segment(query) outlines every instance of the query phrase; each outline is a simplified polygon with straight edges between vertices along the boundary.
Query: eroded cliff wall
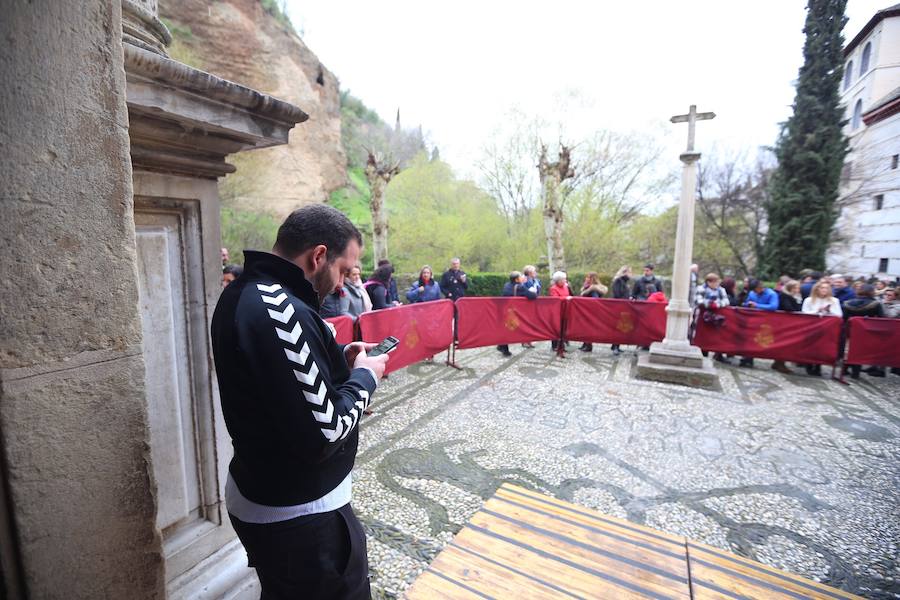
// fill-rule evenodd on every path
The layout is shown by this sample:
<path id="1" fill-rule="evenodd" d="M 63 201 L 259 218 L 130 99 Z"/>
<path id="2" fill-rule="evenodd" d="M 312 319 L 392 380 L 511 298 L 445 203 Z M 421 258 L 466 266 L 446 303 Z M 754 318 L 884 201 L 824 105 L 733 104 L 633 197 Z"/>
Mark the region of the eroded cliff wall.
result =
<path id="1" fill-rule="evenodd" d="M 259 0 L 160 0 L 160 14 L 172 30 L 174 42 L 168 50 L 174 58 L 219 76 L 273 95 L 297 105 L 310 115 L 309 120 L 292 130 L 289 145 L 249 152 L 230 157 L 239 170 L 222 181 L 221 191 L 224 205 L 269 212 L 279 217 L 306 203 L 326 201 L 330 192 L 346 184 L 346 157 L 341 142 L 340 98 L 338 80 L 292 30 L 265 10 Z"/>

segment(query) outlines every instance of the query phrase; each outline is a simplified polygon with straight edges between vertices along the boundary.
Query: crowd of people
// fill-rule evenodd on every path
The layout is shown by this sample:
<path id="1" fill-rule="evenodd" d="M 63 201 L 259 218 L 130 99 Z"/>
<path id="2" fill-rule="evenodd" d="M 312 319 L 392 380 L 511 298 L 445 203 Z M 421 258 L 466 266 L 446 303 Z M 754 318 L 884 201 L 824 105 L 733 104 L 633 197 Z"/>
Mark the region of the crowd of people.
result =
<path id="1" fill-rule="evenodd" d="M 799 280 L 783 275 L 772 288 L 759 279 L 747 278 L 739 283 L 733 278 L 710 273 L 700 281 L 697 264 L 691 266 L 690 303 L 714 319 L 717 308 L 736 306 L 768 311 L 798 312 L 842 318 L 857 316 L 900 318 L 899 283 L 875 279 L 851 280 L 843 275 L 804 271 Z M 348 316 L 355 320 L 364 312 L 402 305 L 392 264 L 387 260 L 381 260 L 370 277 L 363 282 L 361 266 L 350 269 L 336 288 L 322 300 L 320 313 L 323 318 Z M 647 263 L 643 268 L 641 276 L 635 277 L 630 266 L 622 266 L 612 278 L 611 289 L 602 283 L 596 271 L 587 273 L 579 289 L 574 289 L 564 271 L 553 272 L 546 295 L 553 297 L 572 297 L 610 298 L 667 303 L 662 280 L 654 274 L 654 265 Z M 436 280 L 432 267 L 425 265 L 404 294 L 408 303 L 428 302 L 445 298 L 455 300 L 466 296 L 469 283 L 459 258 L 452 258 L 447 270 Z M 520 271 L 512 271 L 502 290 L 502 296 L 518 296 L 533 299 L 546 294 L 534 264 L 526 266 Z M 241 275 L 241 266 L 228 264 L 223 266 L 223 287 Z M 879 366 L 867 366 L 865 373 L 878 377 L 886 376 L 886 369 Z M 773 361 L 772 368 L 784 373 L 794 372 L 784 361 Z M 821 365 L 801 365 L 809 375 L 821 375 Z M 740 367 L 753 367 L 754 361 L 749 357 L 738 357 Z M 858 365 L 849 367 L 851 377 L 858 378 L 863 368 Z M 730 365 L 732 357 L 715 354 L 714 359 Z M 564 340 L 553 340 L 550 347 L 561 351 L 560 344 L 567 345 Z M 584 352 L 593 352 L 593 344 L 585 343 L 578 349 Z M 511 355 L 507 344 L 496 347 L 505 356 Z M 619 345 L 610 347 L 614 355 L 622 353 Z M 228 256 L 223 253 L 223 264 Z"/>

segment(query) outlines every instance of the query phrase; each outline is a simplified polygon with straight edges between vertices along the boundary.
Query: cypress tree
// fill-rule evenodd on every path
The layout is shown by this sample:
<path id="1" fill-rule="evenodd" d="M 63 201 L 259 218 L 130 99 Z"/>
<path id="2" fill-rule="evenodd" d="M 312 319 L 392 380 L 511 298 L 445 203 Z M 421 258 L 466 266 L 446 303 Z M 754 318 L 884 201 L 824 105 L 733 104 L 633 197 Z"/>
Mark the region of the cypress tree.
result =
<path id="1" fill-rule="evenodd" d="M 792 116 L 783 124 L 775 149 L 778 165 L 772 179 L 771 200 L 767 206 L 768 228 L 764 257 L 764 273 L 771 277 L 787 274 L 797 275 L 802 268 L 824 270 L 826 252 L 836 216 L 835 205 L 838 195 L 841 172 L 847 149 L 847 141 L 842 131 L 843 109 L 840 103 L 840 86 L 843 74 L 843 39 L 841 32 L 846 22 L 844 14 L 847 0 L 808 0 L 805 27 L 804 62 L 800 70 Z"/>

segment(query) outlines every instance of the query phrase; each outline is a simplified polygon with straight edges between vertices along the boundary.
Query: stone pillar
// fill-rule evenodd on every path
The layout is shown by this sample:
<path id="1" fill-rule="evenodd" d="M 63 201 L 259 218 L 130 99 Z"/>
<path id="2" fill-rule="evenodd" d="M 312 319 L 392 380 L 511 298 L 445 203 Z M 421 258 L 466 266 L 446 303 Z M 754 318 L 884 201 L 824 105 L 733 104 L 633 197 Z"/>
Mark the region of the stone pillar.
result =
<path id="1" fill-rule="evenodd" d="M 686 300 L 694 290 L 689 290 L 695 213 L 695 196 L 697 173 L 697 163 L 701 153 L 687 152 L 680 155 L 680 159 L 683 163 L 681 198 L 678 214 L 674 259 L 671 299 L 667 307 L 667 317 L 666 336 L 662 343 L 665 348 L 684 352 L 700 354 L 699 350 L 688 343 L 688 332 L 692 311 L 690 303 Z"/>
<path id="2" fill-rule="evenodd" d="M 720 387 L 718 378 L 710 360 L 703 356 L 699 348 L 690 344 L 688 338 L 692 309 L 687 299 L 694 290 L 689 290 L 693 240 L 697 170 L 697 162 L 701 156 L 699 152 L 688 151 L 679 156 L 683 163 L 681 195 L 678 214 L 673 270 L 672 293 L 667 309 L 666 335 L 663 341 L 652 343 L 649 354 L 639 356 L 637 372 L 639 377 L 652 380 L 716 389 Z"/>
<path id="3" fill-rule="evenodd" d="M 0 204 L 0 457 L 0 475 L 5 493 L 0 516 L 0 598 L 162 598 L 165 593 L 162 542 L 155 524 L 156 500 L 151 466 L 134 235 L 132 183 L 121 34 L 121 14 L 119 0 L 86 0 L 82 2 L 4 2 L 0 36 L 4 41 L 0 70 L 6 84 L 0 87 L 0 175 L 4 196 Z"/>

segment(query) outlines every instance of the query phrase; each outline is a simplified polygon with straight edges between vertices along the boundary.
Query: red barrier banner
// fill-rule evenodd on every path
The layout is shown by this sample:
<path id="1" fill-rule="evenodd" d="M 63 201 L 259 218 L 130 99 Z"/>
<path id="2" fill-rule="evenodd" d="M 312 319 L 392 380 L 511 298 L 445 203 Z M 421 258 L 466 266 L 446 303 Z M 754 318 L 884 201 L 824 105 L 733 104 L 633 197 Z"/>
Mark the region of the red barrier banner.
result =
<path id="1" fill-rule="evenodd" d="M 900 368 L 900 319 L 861 317 L 851 317 L 848 321 L 849 326 L 848 335 L 849 348 L 846 363 L 851 364 Z"/>
<path id="2" fill-rule="evenodd" d="M 354 341 L 354 322 L 352 318 L 348 316 L 340 316 L 323 320 L 333 325 L 335 329 L 335 339 L 340 344 L 348 344 Z"/>
<path id="3" fill-rule="evenodd" d="M 579 297 L 569 298 L 566 313 L 566 339 L 580 342 L 619 344 L 642 346 L 647 346 L 656 341 L 660 341 L 665 337 L 666 321 L 666 304 L 662 303 L 616 299 L 599 299 Z"/>
<path id="4" fill-rule="evenodd" d="M 843 320 L 836 317 L 729 307 L 717 311 L 717 315 L 724 317 L 719 326 L 698 316 L 693 344 L 704 350 L 732 355 L 763 358 L 812 364 L 832 364 L 836 362 Z"/>
<path id="5" fill-rule="evenodd" d="M 456 302 L 458 348 L 463 349 L 495 345 L 559 339 L 561 335 L 561 321 L 563 300 L 559 298 L 542 297 L 533 300 L 522 297 L 463 297 Z"/>
<path id="6" fill-rule="evenodd" d="M 453 341 L 453 302 L 449 300 L 437 300 L 363 313 L 359 318 L 360 332 L 363 341 L 375 343 L 381 341 L 388 336 L 394 336 L 401 341 L 391 355 L 385 371 L 389 373 L 435 355 L 449 348 Z"/>

